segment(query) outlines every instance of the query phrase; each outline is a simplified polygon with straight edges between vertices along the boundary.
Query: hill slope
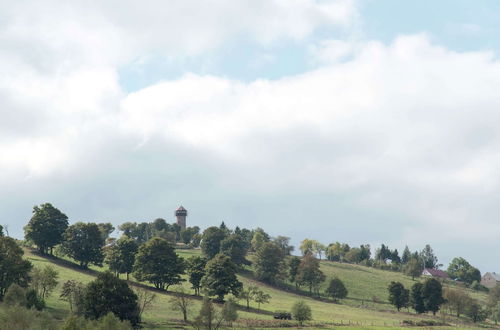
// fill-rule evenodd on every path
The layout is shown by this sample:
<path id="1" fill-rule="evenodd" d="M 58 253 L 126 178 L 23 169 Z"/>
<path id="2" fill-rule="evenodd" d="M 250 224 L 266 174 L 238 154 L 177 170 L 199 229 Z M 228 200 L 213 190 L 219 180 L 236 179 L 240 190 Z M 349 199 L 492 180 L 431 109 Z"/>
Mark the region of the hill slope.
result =
<path id="1" fill-rule="evenodd" d="M 350 295 L 340 304 L 320 300 L 306 296 L 306 292 L 294 292 L 271 287 L 254 280 L 250 271 L 238 276 L 245 286 L 250 284 L 258 286 L 272 297 L 269 304 L 262 305 L 259 312 L 253 304 L 250 311 L 246 311 L 243 307 L 239 312 L 239 326 L 246 327 L 253 322 L 248 320 L 272 320 L 272 313 L 276 310 L 290 310 L 292 305 L 298 300 L 304 300 L 313 309 L 313 317 L 316 322 L 327 322 L 331 324 L 354 324 L 363 327 L 398 327 L 402 320 L 410 320 L 433 319 L 430 315 L 418 316 L 412 313 L 405 312 L 397 313 L 387 302 L 387 296 L 386 289 L 390 281 L 400 281 L 408 287 L 413 283 L 411 279 L 399 273 L 384 271 L 361 266 L 322 261 L 321 266 L 328 279 L 334 276 L 339 277 L 346 285 Z M 48 308 L 57 318 L 61 320 L 69 314 L 69 307 L 66 302 L 59 300 L 60 288 L 65 281 L 73 279 L 86 283 L 92 280 L 98 271 L 103 271 L 104 268 L 93 267 L 87 271 L 81 271 L 72 263 L 66 260 L 45 258 L 26 250 L 26 256 L 34 265 L 39 266 L 50 264 L 59 271 L 59 284 L 57 289 L 49 298 L 47 302 Z M 146 329 L 170 329 L 174 327 L 182 327 L 182 316 L 180 312 L 172 311 L 169 302 L 169 294 L 157 293 L 157 298 L 152 308 L 143 315 Z M 198 311 L 201 303 L 200 298 L 195 298 L 189 314 L 190 319 L 194 318 Z M 177 250 L 179 254 L 184 257 L 200 254 L 199 250 Z M 447 316 L 445 321 L 455 325 L 462 325 L 462 320 Z M 474 293 L 475 298 L 485 299 L 485 295 Z M 185 282 L 182 286 L 190 292 L 189 283 Z M 375 296 L 377 302 L 373 302 Z M 443 317 L 435 319 L 443 320 Z"/>

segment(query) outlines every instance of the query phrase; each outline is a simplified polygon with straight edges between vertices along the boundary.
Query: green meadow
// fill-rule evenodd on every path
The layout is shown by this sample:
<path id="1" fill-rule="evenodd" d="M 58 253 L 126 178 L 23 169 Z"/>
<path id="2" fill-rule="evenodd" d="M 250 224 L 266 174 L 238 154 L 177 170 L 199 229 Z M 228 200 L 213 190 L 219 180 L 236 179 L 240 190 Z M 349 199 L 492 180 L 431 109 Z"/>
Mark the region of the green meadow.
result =
<path id="1" fill-rule="evenodd" d="M 277 288 L 260 283 L 253 278 L 251 268 L 248 268 L 238 276 L 245 286 L 256 285 L 271 296 L 270 302 L 261 306 L 259 311 L 255 303 L 251 303 L 251 309 L 247 311 L 244 301 L 240 301 L 239 320 L 233 326 L 243 328 L 273 328 L 273 324 L 297 325 L 292 321 L 274 321 L 272 315 L 275 310 L 290 310 L 295 301 L 304 300 L 313 310 L 313 321 L 306 325 L 310 328 L 365 329 L 402 328 L 402 320 L 420 321 L 424 319 L 449 323 L 454 328 L 470 328 L 474 326 L 465 319 L 459 319 L 440 312 L 435 317 L 429 314 L 417 315 L 410 311 L 405 310 L 398 313 L 387 301 L 387 286 L 392 281 L 399 281 L 408 288 L 415 282 L 410 278 L 400 273 L 375 269 L 363 266 L 322 261 L 321 268 L 327 277 L 324 286 L 329 279 L 336 276 L 344 282 L 349 292 L 348 297 L 339 303 L 335 303 L 325 298 L 310 297 L 307 291 L 296 291 L 293 286 Z M 48 310 L 61 322 L 70 312 L 68 303 L 59 299 L 61 284 L 70 279 L 86 283 L 92 280 L 96 273 L 107 269 L 93 266 L 88 270 L 80 270 L 71 260 L 55 258 L 45 258 L 26 250 L 25 256 L 36 266 L 52 265 L 59 273 L 59 285 L 47 301 Z M 150 287 L 157 295 L 152 307 L 143 314 L 144 329 L 155 329 L 189 328 L 182 323 L 182 313 L 172 310 L 169 300 L 172 298 L 169 293 L 159 292 Z M 201 305 L 201 298 L 192 296 L 192 306 L 189 313 L 189 319 L 194 319 Z M 177 250 L 178 254 L 185 258 L 200 254 L 200 250 Z M 469 291 L 476 299 L 486 300 L 486 294 Z M 182 285 L 187 292 L 193 293 L 187 280 Z M 137 284 L 131 276 L 130 285 Z M 169 291 L 177 289 L 170 287 Z"/>

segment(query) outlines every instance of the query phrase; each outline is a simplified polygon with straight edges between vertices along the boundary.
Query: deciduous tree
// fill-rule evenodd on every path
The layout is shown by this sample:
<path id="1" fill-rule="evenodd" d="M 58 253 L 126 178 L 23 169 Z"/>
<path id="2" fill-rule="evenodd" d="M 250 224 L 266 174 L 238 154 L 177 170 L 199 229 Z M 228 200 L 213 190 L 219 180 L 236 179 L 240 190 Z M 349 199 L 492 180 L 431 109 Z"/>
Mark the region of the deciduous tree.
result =
<path id="1" fill-rule="evenodd" d="M 104 259 L 102 248 L 104 245 L 104 240 L 97 224 L 93 223 L 88 223 L 78 222 L 68 227 L 63 236 L 64 240 L 62 245 L 62 249 L 64 253 L 80 263 L 81 268 L 87 268 L 89 264 L 94 264 L 101 267 Z"/>
<path id="2" fill-rule="evenodd" d="M 185 264 L 184 259 L 180 257 L 176 254 L 173 246 L 164 239 L 156 237 L 141 245 L 135 259 L 133 276 L 140 281 L 147 281 L 151 283 L 157 288 L 161 290 L 168 290 L 169 286 L 178 284 L 184 280 L 181 277 L 185 270 Z"/>
<path id="3" fill-rule="evenodd" d="M 34 267 L 30 273 L 31 281 L 31 285 L 35 291 L 38 296 L 43 300 L 50 295 L 57 285 L 58 273 L 55 268 L 47 264 L 44 268 Z"/>
<path id="4" fill-rule="evenodd" d="M 189 279 L 193 289 L 195 290 L 195 294 L 198 295 L 200 294 L 201 285 L 201 281 L 206 272 L 205 271 L 207 260 L 206 258 L 199 256 L 192 256 L 187 261 L 187 271 Z"/>
<path id="5" fill-rule="evenodd" d="M 426 310 L 423 294 L 423 284 L 419 282 L 413 284 L 411 288 L 410 302 L 411 306 L 416 312 L 418 314 L 424 313 Z"/>
<path id="6" fill-rule="evenodd" d="M 192 300 L 188 297 L 186 292 L 185 291 L 182 287 L 180 287 L 174 290 L 174 294 L 171 298 L 170 300 L 170 304 L 173 310 L 182 312 L 184 322 L 188 322 L 188 313 L 190 309 L 192 304 Z"/>
<path id="7" fill-rule="evenodd" d="M 403 269 L 404 273 L 408 276 L 411 276 L 413 280 L 421 275 L 423 270 L 423 266 L 421 262 L 417 259 L 413 258 L 411 258 L 406 264 Z"/>
<path id="8" fill-rule="evenodd" d="M 255 274 L 257 278 L 262 281 L 267 283 L 274 284 L 284 278 L 285 272 L 285 266 L 281 248 L 271 242 L 265 242 L 260 248 L 257 252 L 256 257 L 254 262 Z"/>
<path id="9" fill-rule="evenodd" d="M 218 227 L 213 226 L 206 229 L 203 233 L 202 237 L 201 248 L 203 253 L 208 259 L 212 258 L 220 252 L 220 245 L 222 241 L 226 238 L 226 232 Z"/>
<path id="10" fill-rule="evenodd" d="M 312 254 L 308 254 L 302 258 L 302 259 L 298 269 L 297 281 L 302 285 L 307 285 L 311 294 L 314 288 L 316 292 L 319 286 L 326 278 L 324 274 L 320 269 L 320 265 L 319 260 L 315 258 Z"/>
<path id="11" fill-rule="evenodd" d="M 27 287 L 30 278 L 29 273 L 32 268 L 31 262 L 23 259 L 24 252 L 17 244 L 15 240 L 9 237 L 0 237 L 0 300 L 2 299 L 8 287 L 15 283 L 22 287 Z"/>
<path id="12" fill-rule="evenodd" d="M 230 257 L 235 264 L 239 266 L 249 264 L 248 260 L 246 260 L 247 249 L 243 240 L 240 236 L 235 234 L 231 234 L 221 241 L 220 246 L 220 252 L 225 254 Z"/>
<path id="13" fill-rule="evenodd" d="M 395 281 L 391 282 L 388 288 L 389 294 L 389 302 L 396 307 L 399 312 L 402 307 L 408 307 L 409 299 L 409 290 L 408 290 L 399 282 L 393 282 Z"/>
<path id="14" fill-rule="evenodd" d="M 28 224 L 24 228 L 26 239 L 32 242 L 37 246 L 40 253 L 45 254 L 49 253 L 52 254 L 53 247 L 62 242 L 64 233 L 68 226 L 68 217 L 63 213 L 49 203 L 46 203 L 39 206 L 33 206 L 33 214 Z"/>
<path id="15" fill-rule="evenodd" d="M 339 278 L 335 277 L 336 278 L 331 279 L 328 286 L 326 290 L 327 295 L 333 298 L 334 301 L 337 301 L 339 299 L 343 299 L 348 296 L 348 292 L 344 284 Z"/>
<path id="16" fill-rule="evenodd" d="M 445 302 L 443 296 L 442 286 L 440 282 L 433 278 L 428 278 L 424 283 L 422 291 L 422 295 L 424 300 L 425 307 L 427 311 L 431 311 L 434 316 L 439 309 L 441 305 Z"/>
<path id="17" fill-rule="evenodd" d="M 110 272 L 99 273 L 96 279 L 89 283 L 85 291 L 84 302 L 84 312 L 85 316 L 91 319 L 99 319 L 110 312 L 117 316 L 121 320 L 126 320 L 130 321 L 132 325 L 136 325 L 140 323 L 139 308 L 137 301 L 137 296 L 129 287 L 125 281 L 117 278 Z"/>
<path id="18" fill-rule="evenodd" d="M 223 254 L 217 254 L 212 260 L 208 261 L 206 268 L 206 272 L 202 280 L 202 287 L 208 296 L 217 296 L 217 301 L 223 301 L 226 294 L 231 293 L 236 296 L 239 294 L 242 288 L 242 283 L 236 278 L 237 267 L 231 260 L 229 257 Z"/>
<path id="19" fill-rule="evenodd" d="M 481 280 L 481 274 L 479 270 L 471 265 L 468 261 L 461 257 L 459 258 L 454 258 L 449 265 L 447 272 L 449 276 L 453 279 L 461 281 L 470 284 L 475 281 L 480 282 Z"/>
<path id="20" fill-rule="evenodd" d="M 114 245 L 105 248 L 105 262 L 109 265 L 109 269 L 117 274 L 125 273 L 127 277 L 127 281 L 129 278 L 129 274 L 132 273 L 136 255 L 138 250 L 137 242 L 133 239 L 124 235 L 116 241 Z"/>
<path id="21" fill-rule="evenodd" d="M 305 321 L 312 320 L 312 315 L 311 308 L 303 301 L 297 301 L 292 307 L 292 314 L 295 320 L 297 320 L 302 327 L 303 322 Z"/>

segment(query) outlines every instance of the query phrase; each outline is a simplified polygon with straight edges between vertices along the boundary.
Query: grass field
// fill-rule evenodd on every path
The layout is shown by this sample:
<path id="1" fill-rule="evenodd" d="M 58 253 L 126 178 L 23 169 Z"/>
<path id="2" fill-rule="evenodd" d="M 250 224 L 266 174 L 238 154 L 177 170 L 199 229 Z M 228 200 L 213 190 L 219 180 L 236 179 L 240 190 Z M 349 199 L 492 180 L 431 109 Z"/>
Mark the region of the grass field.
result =
<path id="1" fill-rule="evenodd" d="M 454 328 L 464 327 L 471 328 L 471 323 L 443 314 L 434 317 L 430 315 L 418 316 L 407 311 L 397 313 L 393 307 L 387 303 L 387 286 L 392 281 L 400 281 L 408 288 L 414 283 L 412 279 L 400 273 L 379 270 L 362 266 L 322 261 L 320 266 L 328 279 L 337 276 L 344 282 L 349 292 L 348 298 L 338 304 L 309 297 L 306 292 L 294 292 L 271 287 L 254 280 L 250 272 L 245 272 L 239 277 L 245 286 L 250 284 L 258 286 L 272 297 L 269 304 L 262 305 L 259 312 L 252 303 L 251 310 L 247 312 L 242 306 L 239 312 L 239 320 L 236 325 L 243 328 L 259 328 L 261 323 L 267 325 L 272 322 L 272 313 L 277 310 L 290 310 L 295 301 L 304 300 L 312 308 L 314 321 L 308 325 L 312 328 L 343 328 L 341 324 L 350 329 L 378 329 L 390 327 L 394 329 L 400 328 L 402 320 L 411 320 L 432 319 L 452 324 Z M 59 299 L 61 284 L 70 279 L 77 280 L 86 283 L 92 280 L 96 273 L 106 268 L 92 267 L 87 271 L 78 270 L 74 264 L 67 260 L 43 258 L 26 249 L 26 257 L 36 266 L 51 264 L 59 273 L 59 284 L 56 290 L 47 300 L 48 309 L 57 319 L 62 320 L 69 314 L 69 304 Z M 172 296 L 158 291 L 156 300 L 152 308 L 145 312 L 143 316 L 144 325 L 145 329 L 162 329 L 183 328 L 181 312 L 172 311 L 169 302 Z M 188 318 L 193 319 L 198 312 L 201 304 L 200 298 L 193 296 L 193 303 Z M 200 250 L 177 250 L 178 254 L 185 258 L 200 254 Z M 483 300 L 486 295 L 469 292 L 476 298 Z M 188 292 L 192 292 L 189 283 L 184 282 L 183 286 Z"/>

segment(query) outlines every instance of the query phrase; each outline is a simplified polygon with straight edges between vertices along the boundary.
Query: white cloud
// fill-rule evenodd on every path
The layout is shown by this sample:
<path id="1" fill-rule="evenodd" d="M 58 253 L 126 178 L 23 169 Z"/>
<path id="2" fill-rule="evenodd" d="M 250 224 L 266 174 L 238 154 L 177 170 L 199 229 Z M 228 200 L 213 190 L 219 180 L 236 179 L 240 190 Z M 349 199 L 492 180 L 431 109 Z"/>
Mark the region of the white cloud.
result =
<path id="1" fill-rule="evenodd" d="M 419 242 L 426 240 L 459 244 L 496 241 L 500 228 L 495 223 L 499 211 L 495 197 L 499 193 L 500 137 L 495 123 L 499 122 L 500 63 L 488 52 L 457 53 L 431 43 L 426 35 L 401 36 L 388 46 L 376 41 L 360 43 L 332 40 L 321 41 L 311 49 L 311 58 L 324 65 L 309 72 L 272 81 L 263 79 L 245 83 L 219 76 L 187 74 L 176 80 L 164 81 L 127 95 L 119 88 L 117 66 L 157 53 L 175 57 L 201 53 L 244 34 L 263 44 L 282 38 L 302 40 L 319 27 L 329 25 L 347 27 L 357 19 L 353 1 L 265 1 L 220 1 L 217 5 L 187 1 L 153 2 L 147 7 L 139 7 L 136 2 L 97 2 L 80 5 L 47 1 L 31 4 L 24 2 L 3 3 L 0 9 L 0 110 L 2 117 L 0 124 L 0 194 L 7 202 L 0 209 L 5 216 L 19 221 L 17 209 L 48 200 L 57 201 L 81 217 L 106 217 L 119 222 L 126 216 L 150 216 L 168 200 L 188 199 L 216 213 L 222 205 L 235 222 L 266 226 L 278 233 L 284 221 L 299 225 L 308 217 L 308 227 L 329 229 L 311 232 L 325 242 L 332 239 L 330 231 L 338 230 L 346 236 L 332 238 L 352 242 L 362 237 L 372 241 Z M 302 229 L 289 227 L 290 233 L 301 239 Z M 363 234 L 356 225 L 360 223 L 367 227 Z M 209 220 L 220 221 L 219 212 Z"/>
<path id="2" fill-rule="evenodd" d="M 413 235 L 437 239 L 441 237 L 477 241 L 497 235 L 494 216 L 482 217 L 480 221 L 473 215 L 485 205 L 476 202 L 499 191 L 498 152 L 499 134 L 492 124 L 500 119 L 496 110 L 500 99 L 494 87 L 500 82 L 500 64 L 488 53 L 455 53 L 438 46 L 431 45 L 425 35 L 401 37 L 388 47 L 378 43 L 366 43 L 351 61 L 324 67 L 308 73 L 276 81 L 261 81 L 245 84 L 215 77 L 190 75 L 173 82 L 163 83 L 132 94 L 124 100 L 124 121 L 130 129 L 146 136 L 162 136 L 167 140 L 175 139 L 201 149 L 217 153 L 229 161 L 237 159 L 248 166 L 246 177 L 238 179 L 246 186 L 264 190 L 303 189 L 307 191 L 355 191 L 359 203 L 365 207 L 393 209 L 419 221 L 418 229 L 412 229 Z M 448 234 L 439 231 L 432 235 L 432 228 L 448 229 Z M 475 227 L 475 235 L 470 235 L 470 227 Z"/>

